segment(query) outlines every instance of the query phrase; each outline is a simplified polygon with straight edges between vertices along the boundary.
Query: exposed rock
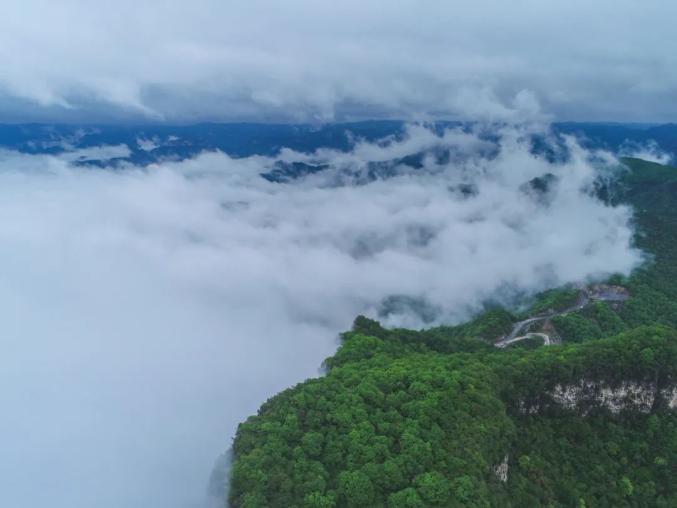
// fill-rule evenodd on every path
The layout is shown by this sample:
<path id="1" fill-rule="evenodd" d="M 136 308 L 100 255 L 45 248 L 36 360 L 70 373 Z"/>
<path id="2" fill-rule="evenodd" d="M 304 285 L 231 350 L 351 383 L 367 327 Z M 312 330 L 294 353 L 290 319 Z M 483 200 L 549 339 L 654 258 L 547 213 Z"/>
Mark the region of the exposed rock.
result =
<path id="1" fill-rule="evenodd" d="M 675 387 L 670 387 L 662 389 L 660 393 L 661 398 L 667 403 L 667 407 L 672 410 L 677 409 L 677 386 L 673 386 Z"/>
<path id="2" fill-rule="evenodd" d="M 588 297 L 593 300 L 599 300 L 611 302 L 623 302 L 630 297 L 629 291 L 624 287 L 616 285 L 598 284 L 589 287 L 587 290 Z"/>
<path id="3" fill-rule="evenodd" d="M 677 409 L 677 386 L 664 388 L 659 390 L 655 383 L 647 382 L 626 381 L 616 385 L 611 385 L 604 382 L 583 379 L 576 383 L 564 385 L 560 384 L 556 385 L 541 401 L 534 403 L 520 402 L 519 411 L 525 414 L 533 414 L 539 412 L 542 407 L 552 403 L 566 409 L 578 411 L 585 414 L 591 409 L 602 407 L 615 414 L 627 410 L 649 413 L 657 406 L 667 407 L 672 410 Z"/>
<path id="4" fill-rule="evenodd" d="M 582 406 L 592 406 L 605 407 L 613 413 L 617 413 L 626 408 L 631 408 L 643 412 L 649 412 L 653 406 L 656 396 L 656 387 L 650 384 L 644 384 L 632 382 L 626 382 L 614 388 L 591 381 L 582 380 L 577 385 L 557 385 L 549 394 L 556 403 L 568 409 L 576 409 Z"/>
<path id="5" fill-rule="evenodd" d="M 539 410 L 539 406 L 536 404 L 529 404 L 525 401 L 520 401 L 519 404 L 518 408 L 520 413 L 527 414 L 537 414 Z"/>
<path id="6" fill-rule="evenodd" d="M 507 482 L 508 478 L 509 467 L 508 463 L 509 457 L 507 453 L 502 462 L 494 467 L 494 473 L 498 480 L 504 483 Z"/>

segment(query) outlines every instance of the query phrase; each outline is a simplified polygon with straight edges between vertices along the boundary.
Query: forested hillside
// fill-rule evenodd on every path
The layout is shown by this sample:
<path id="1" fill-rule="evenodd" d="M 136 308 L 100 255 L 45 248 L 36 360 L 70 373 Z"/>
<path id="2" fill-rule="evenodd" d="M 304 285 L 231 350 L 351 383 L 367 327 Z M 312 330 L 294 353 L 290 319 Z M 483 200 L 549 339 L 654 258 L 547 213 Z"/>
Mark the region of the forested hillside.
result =
<path id="1" fill-rule="evenodd" d="M 672 507 L 677 506 L 677 293 L 677 169 L 626 158 L 630 171 L 623 172 L 612 188 L 603 189 L 610 201 L 630 203 L 635 209 L 638 244 L 651 258 L 629 278 L 615 277 L 611 282 L 627 289 L 630 297 L 622 302 L 591 301 L 580 309 L 548 319 L 549 333 L 557 336 L 563 344 L 544 347 L 527 341 L 499 350 L 492 343 L 509 332 L 515 321 L 547 310 L 568 308 L 578 296 L 572 287 L 546 292 L 521 310 L 490 309 L 465 325 L 420 331 L 384 329 L 376 322 L 360 316 L 334 356 L 326 360 L 326 376 L 306 381 L 273 397 L 237 429 L 229 500 L 233 507 L 457 507 L 466 506 L 531 507 Z"/>

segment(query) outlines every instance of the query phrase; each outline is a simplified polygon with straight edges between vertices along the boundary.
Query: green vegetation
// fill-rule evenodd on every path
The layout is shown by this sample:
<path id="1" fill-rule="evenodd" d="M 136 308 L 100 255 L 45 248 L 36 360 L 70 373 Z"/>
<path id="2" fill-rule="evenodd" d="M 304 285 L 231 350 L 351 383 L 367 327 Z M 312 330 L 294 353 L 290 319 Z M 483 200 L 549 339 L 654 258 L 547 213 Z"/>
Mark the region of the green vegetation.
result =
<path id="1" fill-rule="evenodd" d="M 514 349 L 518 348 L 532 350 L 544 345 L 544 341 L 542 337 L 531 337 L 514 343 L 507 346 L 510 349 Z"/>
<path id="2" fill-rule="evenodd" d="M 239 427 L 234 444 L 230 502 L 233 507 L 389 507 L 677 507 L 677 414 L 667 406 L 667 397 L 659 395 L 648 412 L 627 402 L 620 412 L 581 396 L 575 407 L 564 407 L 553 395 L 557 388 L 584 385 L 618 390 L 632 382 L 655 394 L 677 386 L 677 170 L 629 158 L 625 163 L 631 168 L 608 193 L 615 202 L 628 202 L 637 209 L 638 244 L 653 259 L 629 278 L 613 280 L 628 288 L 632 297 L 624 303 L 595 302 L 579 312 L 553 318 L 552 323 L 565 343 L 561 346 L 537 347 L 543 342 L 536 338 L 501 351 L 489 343 L 510 330 L 517 317 L 505 309 L 493 308 L 464 325 L 419 331 L 382 328 L 379 323 L 360 316 L 334 356 L 325 361 L 327 375 L 300 384 L 273 397 Z M 564 288 L 540 294 L 525 315 L 569 308 L 576 300 L 577 292 Z M 507 481 L 501 481 L 493 469 L 507 457 Z"/>
<path id="3" fill-rule="evenodd" d="M 579 290 L 575 288 L 566 287 L 568 288 L 557 288 L 546 291 L 534 297 L 534 302 L 525 312 L 521 313 L 521 317 L 525 317 L 564 310 L 573 307 L 577 302 L 579 294 Z"/>
<path id="4" fill-rule="evenodd" d="M 635 218 L 639 232 L 636 239 L 637 246 L 652 256 L 649 262 L 625 282 L 633 297 L 624 307 L 621 312 L 622 319 L 631 326 L 635 326 L 646 323 L 657 323 L 677 325 L 677 169 L 635 159 L 623 159 L 631 170 L 623 175 L 619 192 L 613 201 L 630 203 L 635 209 Z"/>
<path id="5" fill-rule="evenodd" d="M 599 301 L 589 306 L 581 312 L 569 314 L 565 316 L 556 316 L 552 321 L 559 334 L 563 337 L 565 337 L 567 342 L 581 342 L 596 339 L 618 333 L 628 329 L 629 325 L 625 322 L 617 312 L 612 309 L 608 303 Z"/>
<path id="6" fill-rule="evenodd" d="M 651 382 L 658 378 L 660 386 L 674 386 L 677 381 L 677 333 L 668 328 L 643 327 L 613 338 L 576 345 L 525 350 L 446 354 L 393 351 L 387 344 L 393 340 L 348 332 L 334 362 L 325 377 L 308 381 L 273 398 L 261 407 L 259 414 L 240 426 L 235 444 L 231 502 L 233 506 L 270 507 L 548 506 L 570 506 L 579 499 L 591 506 L 675 506 L 677 495 L 669 471 L 677 462 L 677 417 L 660 409 L 650 415 L 629 413 L 616 416 L 603 409 L 586 418 L 550 403 L 546 393 L 558 384 L 574 383 L 583 377 L 613 386 L 628 380 Z M 506 484 L 500 483 L 491 470 L 507 453 L 511 470 Z M 522 414 L 523 404 L 544 408 L 536 414 Z M 626 492 L 627 481 L 635 487 L 631 495 Z M 645 431 L 650 425 L 655 429 L 651 435 Z"/>

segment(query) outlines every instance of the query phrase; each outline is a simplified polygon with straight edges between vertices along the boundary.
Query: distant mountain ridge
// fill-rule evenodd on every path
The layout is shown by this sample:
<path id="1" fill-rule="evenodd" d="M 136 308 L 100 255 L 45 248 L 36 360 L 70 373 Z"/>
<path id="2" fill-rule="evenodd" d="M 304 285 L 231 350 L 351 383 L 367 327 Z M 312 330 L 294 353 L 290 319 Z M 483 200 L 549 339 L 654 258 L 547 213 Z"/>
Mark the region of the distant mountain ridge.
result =
<path id="1" fill-rule="evenodd" d="M 406 123 L 402 121 L 365 121 L 361 122 L 317 125 L 305 124 L 207 123 L 188 125 L 174 125 L 152 124 L 146 125 L 58 124 L 0 124 L 0 148 L 32 154 L 59 154 L 84 149 L 83 155 L 76 163 L 99 166 L 114 166 L 121 163 L 145 165 L 164 160 L 180 160 L 192 157 L 203 151 L 219 150 L 233 157 L 244 157 L 253 155 L 274 156 L 283 148 L 306 153 L 325 148 L 346 151 L 352 148 L 356 139 L 372 142 L 391 136 L 398 137 L 404 134 Z M 565 122 L 553 124 L 553 133 L 575 135 L 586 148 L 608 150 L 624 155 L 649 146 L 673 159 L 677 159 L 677 124 L 651 125 Z M 87 157 L 86 149 L 103 146 L 126 147 L 125 151 L 107 158 Z M 468 127 L 472 125 L 455 122 L 438 122 L 427 125 L 437 132 L 449 127 Z M 412 160 L 404 163 L 415 162 L 417 154 L 412 154 Z M 285 171 L 284 178 L 295 176 Z"/>

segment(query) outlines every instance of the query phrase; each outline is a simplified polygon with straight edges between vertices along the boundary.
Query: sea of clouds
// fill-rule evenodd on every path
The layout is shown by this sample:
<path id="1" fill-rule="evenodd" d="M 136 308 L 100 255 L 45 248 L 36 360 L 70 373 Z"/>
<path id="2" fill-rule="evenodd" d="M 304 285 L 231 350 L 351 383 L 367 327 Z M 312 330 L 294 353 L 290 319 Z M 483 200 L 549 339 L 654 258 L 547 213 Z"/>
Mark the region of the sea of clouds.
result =
<path id="1" fill-rule="evenodd" d="M 0 421 L 0 502 L 3 506 L 129 508 L 191 508 L 203 506 L 207 481 L 215 458 L 228 447 L 237 424 L 275 392 L 317 374 L 321 361 L 335 350 L 338 336 L 360 312 L 379 318 L 389 325 L 418 326 L 459 322 L 480 309 L 485 301 L 532 293 L 557 285 L 631 271 L 642 259 L 632 244 L 631 211 L 624 206 L 608 207 L 591 193 L 600 166 L 616 163 L 608 154 L 590 154 L 568 139 L 566 162 L 553 162 L 532 153 L 527 135 L 518 129 L 503 129 L 499 141 L 454 129 L 439 134 L 415 125 L 401 138 L 370 144 L 357 141 L 350 153 L 322 150 L 310 155 L 283 150 L 275 160 L 262 157 L 234 159 L 222 153 L 204 153 L 191 160 L 109 170 L 76 166 L 74 156 L 49 157 L 5 152 L 0 155 L 0 399 L 4 414 Z M 328 164 L 327 170 L 284 184 L 272 183 L 259 176 L 278 160 Z M 372 165 L 420 152 L 429 153 L 419 170 L 395 164 L 386 178 L 369 174 Z M 400 295 L 423 303 L 433 312 L 424 316 L 403 304 L 384 312 L 383 302 Z M 550 173 L 547 191 L 539 191 L 527 182 Z"/>

